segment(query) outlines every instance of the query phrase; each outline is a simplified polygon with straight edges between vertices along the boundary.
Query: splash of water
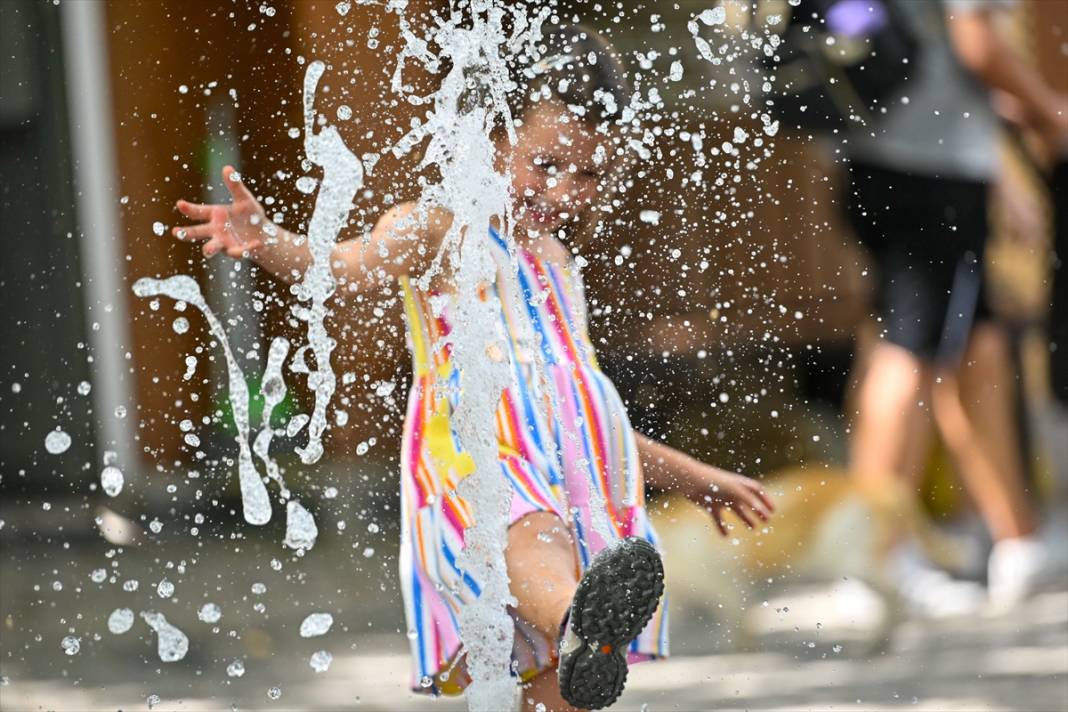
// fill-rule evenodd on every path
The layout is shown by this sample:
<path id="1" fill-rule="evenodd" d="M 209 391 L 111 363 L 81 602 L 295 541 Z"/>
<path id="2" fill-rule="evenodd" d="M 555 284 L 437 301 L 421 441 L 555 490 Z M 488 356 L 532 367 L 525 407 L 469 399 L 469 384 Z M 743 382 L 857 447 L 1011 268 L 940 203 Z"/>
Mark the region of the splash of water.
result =
<path id="1" fill-rule="evenodd" d="M 249 391 L 244 375 L 232 353 L 226 333 L 204 298 L 196 281 L 187 275 L 177 275 L 165 279 L 141 278 L 133 286 L 134 293 L 141 298 L 163 295 L 178 301 L 183 301 L 193 306 L 203 314 L 212 334 L 222 346 L 226 360 L 229 390 L 228 397 L 238 433 L 237 440 L 239 447 L 239 476 L 244 518 L 250 523 L 257 525 L 267 524 L 271 517 L 271 508 L 267 489 L 252 460 L 252 452 L 249 443 Z"/>
<path id="2" fill-rule="evenodd" d="M 307 239 L 312 261 L 301 282 L 291 288 L 299 301 L 307 304 L 293 307 L 295 316 L 306 322 L 308 344 L 299 351 L 299 360 L 303 362 L 304 353 L 309 347 L 315 358 L 315 370 L 307 370 L 307 385 L 315 394 L 314 406 L 308 427 L 308 440 L 306 446 L 296 448 L 304 464 L 316 463 L 323 454 L 322 436 L 327 424 L 327 408 L 335 390 L 336 380 L 330 361 L 336 341 L 328 335 L 324 322 L 327 313 L 326 302 L 333 293 L 336 285 L 330 261 L 332 250 L 353 206 L 352 201 L 362 185 L 364 173 L 362 163 L 346 146 L 335 128 L 328 125 L 316 134 L 314 130 L 315 114 L 314 102 L 316 89 L 325 69 L 324 62 L 313 61 L 305 73 L 303 99 L 305 131 L 304 145 L 308 161 L 322 168 L 323 174 L 309 227 Z"/>
<path id="3" fill-rule="evenodd" d="M 189 642 L 188 637 L 180 630 L 168 622 L 163 614 L 150 611 L 140 613 L 142 618 L 155 632 L 157 636 L 157 650 L 160 660 L 164 662 L 176 662 L 182 660 L 188 652 Z"/>
<path id="4" fill-rule="evenodd" d="M 458 491 L 472 509 L 474 524 L 464 531 L 464 547 L 457 563 L 483 585 L 480 596 L 459 610 L 461 634 L 472 681 L 465 693 L 471 710 L 493 710 L 511 707 L 515 687 L 509 670 L 514 628 L 505 606 L 511 601 L 504 553 L 511 488 L 500 472 L 493 417 L 502 391 L 509 381 L 509 364 L 486 358 L 487 349 L 498 348 L 495 328 L 501 306 L 496 297 L 482 301 L 477 288 L 498 278 L 488 229 L 495 217 L 501 221 L 502 233 L 509 240 L 509 178 L 494 167 L 495 146 L 489 134 L 499 120 L 514 138 L 505 92 L 510 84 L 505 60 L 523 48 L 528 49 L 540 34 L 540 20 L 532 23 L 519 6 L 509 7 L 491 0 L 472 0 L 455 4 L 450 14 L 433 28 L 425 39 L 415 34 L 405 20 L 403 7 L 396 7 L 404 42 L 393 78 L 393 89 L 404 94 L 402 74 L 406 60 L 413 59 L 435 74 L 447 62 L 450 68 L 432 97 L 407 97 L 412 104 L 433 102 L 433 110 L 393 148 L 400 155 L 429 137 L 421 168 L 435 168 L 441 179 L 425 185 L 419 204 L 447 209 L 454 218 L 429 272 L 419 279 L 424 289 L 448 257 L 458 292 L 454 328 L 447 338 L 460 375 L 461 398 L 450 419 L 464 449 L 475 462 L 475 470 L 459 484 Z M 503 28 L 510 19 L 513 29 L 510 35 Z"/>
<path id="5" fill-rule="evenodd" d="M 268 351 L 268 356 L 261 383 L 260 390 L 264 403 L 260 428 L 252 445 L 252 450 L 262 461 L 268 476 L 279 485 L 281 499 L 289 500 L 290 494 L 281 475 L 277 464 L 269 454 L 270 444 L 274 434 L 269 422 L 275 409 L 283 400 L 287 391 L 282 371 L 282 367 L 289 352 L 290 342 L 283 337 L 274 337 Z"/>
<path id="6" fill-rule="evenodd" d="M 284 545 L 295 550 L 308 550 L 313 547 L 318 535 L 318 530 L 312 515 L 297 500 L 290 500 L 287 505 L 287 524 Z"/>

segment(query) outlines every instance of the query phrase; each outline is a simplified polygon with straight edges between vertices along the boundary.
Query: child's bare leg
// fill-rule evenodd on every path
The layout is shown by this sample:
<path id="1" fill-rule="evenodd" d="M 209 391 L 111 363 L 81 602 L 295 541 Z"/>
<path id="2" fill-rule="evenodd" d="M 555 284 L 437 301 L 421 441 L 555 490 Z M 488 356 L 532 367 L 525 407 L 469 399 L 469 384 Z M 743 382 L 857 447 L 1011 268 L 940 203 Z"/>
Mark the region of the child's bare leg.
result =
<path id="1" fill-rule="evenodd" d="M 1034 532 L 1036 524 L 1033 506 L 1026 496 L 1024 469 L 1013 414 L 1013 383 L 1009 369 L 1008 343 L 1005 336 L 995 325 L 983 325 L 975 329 L 967 354 L 968 362 L 958 378 L 948 373 L 936 387 L 933 399 L 939 427 L 950 450 L 960 466 L 962 476 L 995 540 L 1025 536 Z"/>
<path id="2" fill-rule="evenodd" d="M 520 519 L 509 528 L 506 557 L 511 593 L 518 601 L 516 613 L 550 640 L 555 641 L 560 631 L 560 625 L 571 604 L 578 582 L 577 564 L 570 532 L 557 515 L 547 512 L 535 512 Z"/>
<path id="3" fill-rule="evenodd" d="M 556 670 L 546 670 L 521 687 L 521 711 L 526 712 L 535 712 L 539 703 L 545 706 L 545 712 L 579 712 L 579 708 L 573 707 L 561 698 L 557 677 Z"/>

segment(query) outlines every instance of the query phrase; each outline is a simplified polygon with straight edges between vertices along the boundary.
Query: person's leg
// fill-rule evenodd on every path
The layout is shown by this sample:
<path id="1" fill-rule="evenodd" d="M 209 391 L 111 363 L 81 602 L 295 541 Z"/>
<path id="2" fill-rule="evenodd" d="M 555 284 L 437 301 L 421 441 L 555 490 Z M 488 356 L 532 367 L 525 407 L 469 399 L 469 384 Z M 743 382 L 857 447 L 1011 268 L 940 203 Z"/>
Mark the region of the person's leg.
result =
<path id="1" fill-rule="evenodd" d="M 570 531 L 555 513 L 548 512 L 534 512 L 518 520 L 509 528 L 506 558 L 511 593 L 517 600 L 516 613 L 550 640 L 555 642 L 560 632 L 560 627 L 573 599 L 578 582 L 578 569 Z"/>
<path id="2" fill-rule="evenodd" d="M 869 349 L 859 382 L 850 447 L 850 471 L 865 484 L 876 487 L 887 482 L 913 482 L 917 480 L 927 453 L 930 429 L 925 403 L 930 386 L 929 368 L 923 360 L 908 350 L 880 339 Z"/>
<path id="3" fill-rule="evenodd" d="M 940 374 L 940 381 L 935 387 L 933 402 L 937 423 L 947 445 L 958 464 L 962 478 L 975 502 L 994 540 L 1010 539 L 1031 535 L 1036 529 L 1035 513 L 1026 495 L 1024 469 L 1014 416 L 1013 393 L 1015 385 L 1011 376 L 1007 337 L 1003 330 L 991 322 L 982 322 L 973 332 L 959 376 L 948 371 Z"/>
<path id="4" fill-rule="evenodd" d="M 550 669 L 541 673 L 521 687 L 521 708 L 523 712 L 580 712 L 580 708 L 576 708 L 568 703 L 561 697 L 556 670 Z M 545 706 L 539 709 L 539 704 Z"/>

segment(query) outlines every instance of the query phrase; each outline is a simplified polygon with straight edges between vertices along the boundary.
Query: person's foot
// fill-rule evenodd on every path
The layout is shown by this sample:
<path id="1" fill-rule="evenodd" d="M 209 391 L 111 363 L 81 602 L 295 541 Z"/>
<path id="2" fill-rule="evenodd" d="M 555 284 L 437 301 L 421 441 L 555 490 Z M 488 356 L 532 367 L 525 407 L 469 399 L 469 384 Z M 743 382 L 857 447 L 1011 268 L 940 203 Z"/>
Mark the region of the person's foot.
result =
<path id="1" fill-rule="evenodd" d="M 890 583 L 901 605 L 910 615 L 928 619 L 939 619 L 978 614 L 982 610 L 986 597 L 983 587 L 975 582 L 955 578 L 929 561 L 913 544 L 902 544 L 891 554 L 889 569 Z"/>
<path id="2" fill-rule="evenodd" d="M 630 536 L 603 550 L 592 561 L 578 584 L 560 646 L 558 678 L 561 695 L 569 704 L 586 709 L 600 709 L 613 703 L 622 692 L 627 676 L 627 651 L 630 644 L 642 631 L 656 610 L 663 592 L 663 565 L 659 554 L 649 541 Z"/>
<path id="3" fill-rule="evenodd" d="M 1006 611 L 1032 595 L 1045 579 L 1050 557 L 1047 547 L 1039 538 L 1026 536 L 1000 540 L 994 544 L 988 562 L 988 588 L 990 605 L 994 612 Z"/>

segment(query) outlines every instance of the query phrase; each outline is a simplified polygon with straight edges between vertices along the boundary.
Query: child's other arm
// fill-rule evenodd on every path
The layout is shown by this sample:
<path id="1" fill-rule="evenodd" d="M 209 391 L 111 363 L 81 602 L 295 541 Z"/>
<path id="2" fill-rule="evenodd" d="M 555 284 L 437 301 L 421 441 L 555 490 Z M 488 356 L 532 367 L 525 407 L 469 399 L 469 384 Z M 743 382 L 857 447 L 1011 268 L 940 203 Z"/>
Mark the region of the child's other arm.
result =
<path id="1" fill-rule="evenodd" d="M 172 233 L 181 240 L 204 240 L 203 252 L 208 258 L 221 251 L 233 259 L 249 258 L 284 281 L 292 282 L 300 278 L 312 261 L 306 238 L 269 221 L 262 206 L 236 175 L 231 166 L 223 168 L 224 183 L 231 194 L 231 204 L 200 204 L 179 200 L 176 207 L 182 214 L 199 223 L 190 226 L 173 228 Z M 415 207 L 410 203 L 391 208 L 377 223 L 371 233 L 371 241 L 367 244 L 359 237 L 337 243 L 331 255 L 332 266 L 337 276 L 355 284 L 364 283 L 359 278 L 366 272 L 381 269 L 391 276 L 408 275 L 426 269 L 451 221 L 447 213 L 431 209 L 423 221 L 410 219 Z"/>
<path id="2" fill-rule="evenodd" d="M 724 511 L 730 509 L 752 529 L 754 525 L 753 515 L 766 522 L 775 508 L 759 482 L 703 463 L 677 450 L 634 431 L 646 481 L 659 489 L 679 492 L 711 513 L 720 531 L 725 537 L 729 533 L 722 517 Z"/>

